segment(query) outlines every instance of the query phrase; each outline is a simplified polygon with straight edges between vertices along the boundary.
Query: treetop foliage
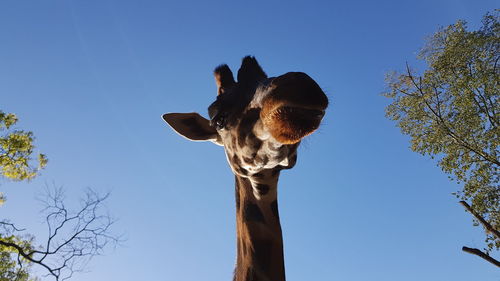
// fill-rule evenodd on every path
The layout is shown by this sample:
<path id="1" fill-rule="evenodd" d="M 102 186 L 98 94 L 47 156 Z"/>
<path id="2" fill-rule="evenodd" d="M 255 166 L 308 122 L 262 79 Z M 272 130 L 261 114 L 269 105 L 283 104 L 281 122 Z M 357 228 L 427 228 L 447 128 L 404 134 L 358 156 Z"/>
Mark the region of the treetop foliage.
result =
<path id="1" fill-rule="evenodd" d="M 484 16 L 481 29 L 474 31 L 468 31 L 466 22 L 461 20 L 452 25 L 442 28 L 429 38 L 417 57 L 427 63 L 428 67 L 421 76 L 407 65 L 405 72 L 393 72 L 387 76 L 388 90 L 383 94 L 393 101 L 386 109 L 386 116 L 396 122 L 403 133 L 411 137 L 411 149 L 416 152 L 436 158 L 441 169 L 454 180 L 463 185 L 463 189 L 456 193 L 457 197 L 470 202 L 473 210 L 482 216 L 496 229 L 500 229 L 500 201 L 499 172 L 500 162 L 499 158 L 500 132 L 500 72 L 499 68 L 500 50 L 500 34 L 499 9 Z M 487 250 L 500 249 L 500 241 L 492 235 L 487 234 Z"/>
<path id="2" fill-rule="evenodd" d="M 13 129 L 18 120 L 15 114 L 0 112 L 0 175 L 8 179 L 20 181 L 23 180 L 29 180 L 35 177 L 41 169 L 43 169 L 46 165 L 48 160 L 44 154 L 38 154 L 37 161 L 35 161 L 31 158 L 34 151 L 34 137 L 32 132 Z M 39 162 L 37 164 L 33 162 Z"/>

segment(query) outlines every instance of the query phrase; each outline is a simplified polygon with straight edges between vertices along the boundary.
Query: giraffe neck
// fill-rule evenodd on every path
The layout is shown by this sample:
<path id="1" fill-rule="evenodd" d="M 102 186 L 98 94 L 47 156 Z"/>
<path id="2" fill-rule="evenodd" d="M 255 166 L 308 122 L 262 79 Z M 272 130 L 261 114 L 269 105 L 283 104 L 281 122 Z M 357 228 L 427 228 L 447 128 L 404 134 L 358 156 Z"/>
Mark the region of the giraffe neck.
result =
<path id="1" fill-rule="evenodd" d="M 275 177 L 275 181 L 267 185 L 269 189 L 265 196 L 258 196 L 252 187 L 252 184 L 248 178 L 236 176 L 236 185 L 237 251 L 237 262 L 233 281 L 285 281 L 285 277 L 282 234 L 278 212 L 277 197 L 277 184 L 278 176 Z"/>

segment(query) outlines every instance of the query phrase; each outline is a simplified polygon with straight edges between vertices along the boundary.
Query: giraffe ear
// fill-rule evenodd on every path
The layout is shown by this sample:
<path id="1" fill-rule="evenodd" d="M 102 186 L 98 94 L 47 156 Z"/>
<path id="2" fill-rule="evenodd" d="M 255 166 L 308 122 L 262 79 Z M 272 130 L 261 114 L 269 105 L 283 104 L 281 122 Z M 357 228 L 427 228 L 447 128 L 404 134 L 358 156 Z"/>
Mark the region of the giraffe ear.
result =
<path id="1" fill-rule="evenodd" d="M 190 140 L 195 141 L 211 141 L 219 145 L 222 145 L 221 139 L 219 135 L 215 129 L 211 127 L 208 120 L 197 113 L 167 113 L 162 116 L 163 120 L 167 122 L 170 127 L 180 135 Z"/>

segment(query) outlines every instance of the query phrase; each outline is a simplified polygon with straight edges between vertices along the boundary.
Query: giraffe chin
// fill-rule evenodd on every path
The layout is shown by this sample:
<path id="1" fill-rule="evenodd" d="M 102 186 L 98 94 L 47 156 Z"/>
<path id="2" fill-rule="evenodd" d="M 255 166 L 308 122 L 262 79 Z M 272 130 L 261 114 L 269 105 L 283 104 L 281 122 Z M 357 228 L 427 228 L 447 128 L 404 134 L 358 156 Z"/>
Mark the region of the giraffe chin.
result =
<path id="1" fill-rule="evenodd" d="M 325 113 L 323 110 L 296 107 L 282 106 L 261 117 L 264 125 L 275 139 L 279 142 L 285 144 L 294 144 L 298 142 L 303 138 L 313 133 L 318 128 Z"/>

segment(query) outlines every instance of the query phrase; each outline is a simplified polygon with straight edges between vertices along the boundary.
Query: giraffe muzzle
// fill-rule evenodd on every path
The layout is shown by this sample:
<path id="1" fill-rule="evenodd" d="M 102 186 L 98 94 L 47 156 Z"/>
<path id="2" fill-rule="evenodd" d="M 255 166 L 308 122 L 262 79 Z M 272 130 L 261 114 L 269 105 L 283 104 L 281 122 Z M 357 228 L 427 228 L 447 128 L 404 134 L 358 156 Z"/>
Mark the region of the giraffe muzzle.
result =
<path id="1" fill-rule="evenodd" d="M 325 113 L 323 110 L 295 107 L 285 106 L 281 106 L 265 116 L 261 116 L 264 125 L 269 131 L 272 136 L 278 141 L 284 144 L 293 144 L 298 142 L 303 138 L 313 133 L 318 128 Z"/>
<path id="2" fill-rule="evenodd" d="M 273 79 L 269 86 L 269 94 L 264 98 L 262 109 L 260 116 L 263 121 L 264 125 L 275 139 L 284 144 L 293 144 L 298 142 L 306 136 L 311 134 L 318 128 L 325 113 L 328 103 L 328 99 L 316 82 L 306 74 L 301 72 L 290 72 Z"/>

